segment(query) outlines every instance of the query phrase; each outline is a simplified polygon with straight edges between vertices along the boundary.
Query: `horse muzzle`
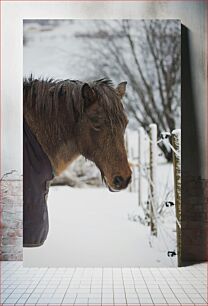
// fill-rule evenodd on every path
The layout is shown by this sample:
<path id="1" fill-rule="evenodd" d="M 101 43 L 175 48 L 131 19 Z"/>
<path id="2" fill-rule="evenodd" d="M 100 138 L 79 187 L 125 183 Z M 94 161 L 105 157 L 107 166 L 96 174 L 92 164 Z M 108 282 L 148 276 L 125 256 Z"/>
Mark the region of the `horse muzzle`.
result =
<path id="1" fill-rule="evenodd" d="M 106 184 L 108 187 L 109 191 L 113 192 L 117 192 L 126 188 L 127 188 L 127 187 L 131 181 L 131 176 L 127 177 L 126 179 L 121 176 L 115 176 L 113 179 L 112 183 L 110 184 L 109 185 L 108 181 L 106 177 L 104 177 L 104 180 Z"/>
<path id="2" fill-rule="evenodd" d="M 113 180 L 113 185 L 114 189 L 119 190 L 125 189 L 129 184 L 131 181 L 131 176 L 126 177 L 128 178 L 124 178 L 121 176 L 115 176 Z"/>

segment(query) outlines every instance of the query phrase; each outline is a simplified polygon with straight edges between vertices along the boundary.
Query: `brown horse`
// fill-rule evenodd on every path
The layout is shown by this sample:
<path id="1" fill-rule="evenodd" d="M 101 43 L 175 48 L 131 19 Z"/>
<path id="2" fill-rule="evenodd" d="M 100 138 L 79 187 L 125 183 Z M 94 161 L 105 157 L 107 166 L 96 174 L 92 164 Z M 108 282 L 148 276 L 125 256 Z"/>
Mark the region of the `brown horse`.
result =
<path id="1" fill-rule="evenodd" d="M 111 191 L 117 191 L 127 187 L 131 179 L 131 171 L 128 162 L 124 144 L 124 134 L 126 126 L 128 122 L 121 100 L 125 93 L 126 87 L 126 82 L 122 82 L 115 88 L 110 80 L 102 79 L 88 83 L 69 80 L 59 81 L 51 79 L 43 80 L 30 78 L 24 80 L 23 92 L 24 110 L 24 117 L 30 129 L 35 136 L 44 151 L 50 160 L 54 172 L 58 175 L 75 159 L 80 155 L 94 162 L 99 169 L 104 180 Z"/>
<path id="2" fill-rule="evenodd" d="M 47 236 L 49 227 L 48 214 L 46 202 L 48 191 L 48 183 L 53 177 L 53 172 L 58 174 L 62 171 L 75 159 L 81 154 L 86 158 L 94 162 L 100 170 L 103 178 L 111 191 L 117 191 L 126 188 L 130 181 L 131 177 L 131 171 L 127 159 L 124 143 L 124 133 L 127 123 L 127 118 L 125 114 L 121 100 L 125 93 L 126 83 L 124 82 L 119 84 L 115 90 L 113 87 L 111 81 L 103 79 L 88 84 L 77 81 L 34 80 L 32 77 L 24 80 L 23 92 L 24 112 L 24 135 L 23 139 L 24 145 L 23 176 L 24 174 L 23 197 L 23 245 L 29 247 L 38 246 L 42 245 Z"/>

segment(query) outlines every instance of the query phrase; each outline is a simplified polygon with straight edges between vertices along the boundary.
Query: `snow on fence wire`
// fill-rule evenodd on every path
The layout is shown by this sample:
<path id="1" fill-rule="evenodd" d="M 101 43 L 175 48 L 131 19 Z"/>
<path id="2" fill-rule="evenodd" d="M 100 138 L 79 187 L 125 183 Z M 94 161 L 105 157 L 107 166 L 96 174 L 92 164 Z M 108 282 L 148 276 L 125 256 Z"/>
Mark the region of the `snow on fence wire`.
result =
<path id="1" fill-rule="evenodd" d="M 135 145 L 131 146 L 128 133 L 126 135 L 126 146 L 130 164 L 133 172 L 132 179 L 132 183 L 129 188 L 129 192 L 138 192 L 138 206 L 144 210 L 151 231 L 151 235 L 157 237 L 159 231 L 167 250 L 167 254 L 170 258 L 176 255 L 176 251 L 168 246 L 166 239 L 168 233 L 161 219 L 161 210 L 169 210 L 169 211 L 176 223 L 177 239 L 177 248 L 178 262 L 180 261 L 181 247 L 181 175 L 181 133 L 180 129 L 175 130 L 170 133 L 166 132 L 161 133 L 160 138 L 157 139 L 157 124 L 150 124 L 148 133 L 141 127 L 139 128 L 138 135 L 138 146 L 135 150 Z M 172 174 L 173 179 L 170 190 L 170 183 L 166 181 L 168 179 L 163 175 L 162 162 L 165 166 L 165 158 L 159 146 L 157 146 L 163 144 L 166 149 L 172 151 L 173 163 L 166 163 L 167 173 L 169 178 Z M 147 196 L 145 201 L 144 199 L 144 195 L 145 191 Z M 136 150 L 139 153 L 135 156 L 135 152 Z M 174 213 L 173 208 L 175 203 L 175 211 Z M 162 190 L 160 185 L 164 185 Z"/>

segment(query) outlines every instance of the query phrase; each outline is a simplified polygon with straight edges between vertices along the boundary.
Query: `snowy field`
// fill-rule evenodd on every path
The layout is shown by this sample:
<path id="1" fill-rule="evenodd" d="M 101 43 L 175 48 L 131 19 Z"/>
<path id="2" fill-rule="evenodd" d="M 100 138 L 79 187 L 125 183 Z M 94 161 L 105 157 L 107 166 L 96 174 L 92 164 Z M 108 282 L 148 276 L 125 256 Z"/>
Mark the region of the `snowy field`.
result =
<path id="1" fill-rule="evenodd" d="M 42 26 L 34 22 L 35 23 L 24 24 L 24 34 L 26 42 L 23 52 L 23 72 L 24 76 L 28 76 L 32 73 L 34 77 L 39 78 L 39 77 L 61 79 L 74 79 L 83 80 L 89 78 L 89 72 L 83 64 L 83 56 L 90 57 L 87 51 L 86 44 L 83 39 L 78 39 L 75 35 L 83 30 L 83 25 L 76 22 L 70 24 L 67 20 L 56 26 L 50 25 L 46 26 Z M 83 21 L 85 26 L 90 26 L 89 21 Z"/>
<path id="2" fill-rule="evenodd" d="M 167 255 L 167 247 L 163 241 L 159 238 L 152 242 L 152 247 L 149 246 L 151 241 L 149 228 L 139 223 L 129 220 L 129 215 L 133 214 L 138 211 L 137 194 L 124 191 L 117 193 L 111 193 L 106 189 L 82 189 L 66 187 L 51 187 L 48 200 L 50 229 L 48 237 L 44 245 L 38 248 L 24 248 L 24 266 L 31 267 L 117 267 L 170 267 L 176 265 L 176 259 L 170 259 Z M 173 245 L 172 240 L 166 237 L 169 246 Z"/>
<path id="3" fill-rule="evenodd" d="M 177 257 L 169 258 L 167 252 L 176 250 L 176 234 L 175 207 L 165 208 L 164 201 L 174 201 L 173 174 L 173 165 L 168 163 L 158 149 L 158 171 L 157 180 L 159 211 L 158 228 L 158 239 L 150 236 L 150 227 L 144 224 L 144 213 L 142 208 L 138 208 L 138 167 L 134 168 L 132 187 L 133 193 L 128 190 L 117 193 L 111 193 L 105 188 L 85 188 L 51 187 L 48 200 L 50 228 L 48 237 L 44 245 L 38 248 L 24 248 L 24 266 L 61 267 L 72 266 L 93 267 L 97 266 L 114 267 L 132 267 L 136 266 L 147 267 L 167 267 L 176 266 Z M 92 28 L 90 21 L 74 22 L 64 21 L 57 26 L 51 25 L 42 26 L 34 21 L 34 23 L 24 23 L 24 30 L 25 43 L 24 48 L 24 76 L 28 76 L 32 73 L 36 77 L 50 77 L 63 79 L 67 78 L 83 80 L 94 77 L 83 65 L 84 61 L 90 56 L 84 40 L 76 35 L 81 32 L 84 26 Z M 138 151 L 138 131 L 128 130 L 129 152 L 129 158 L 132 162 L 137 163 Z M 142 201 L 144 208 L 148 199 L 149 187 L 145 173 L 143 173 L 142 184 Z M 144 165 L 149 162 L 149 144 L 146 138 L 144 152 Z M 102 77 L 97 70 L 95 78 Z M 92 168 L 91 173 L 96 170 Z"/>

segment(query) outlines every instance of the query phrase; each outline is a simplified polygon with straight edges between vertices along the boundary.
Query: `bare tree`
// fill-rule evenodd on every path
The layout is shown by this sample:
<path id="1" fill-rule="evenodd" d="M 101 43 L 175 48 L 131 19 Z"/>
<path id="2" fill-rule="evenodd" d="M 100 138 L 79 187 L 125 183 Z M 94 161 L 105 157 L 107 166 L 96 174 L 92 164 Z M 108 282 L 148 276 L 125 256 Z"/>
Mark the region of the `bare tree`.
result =
<path id="1" fill-rule="evenodd" d="M 91 74 L 110 77 L 117 81 L 123 79 L 128 81 L 128 93 L 125 101 L 126 107 L 130 114 L 132 119 L 131 123 L 135 126 L 139 125 L 147 129 L 150 123 L 156 123 L 158 126 L 158 133 L 165 131 L 171 131 L 179 126 L 180 114 L 180 22 L 172 20 L 151 20 L 147 21 L 125 20 L 115 20 L 111 21 L 96 21 L 94 29 L 90 33 L 83 32 L 76 35 L 87 41 L 89 55 L 89 59 Z M 161 148 L 169 161 L 172 155 L 161 144 Z"/>

